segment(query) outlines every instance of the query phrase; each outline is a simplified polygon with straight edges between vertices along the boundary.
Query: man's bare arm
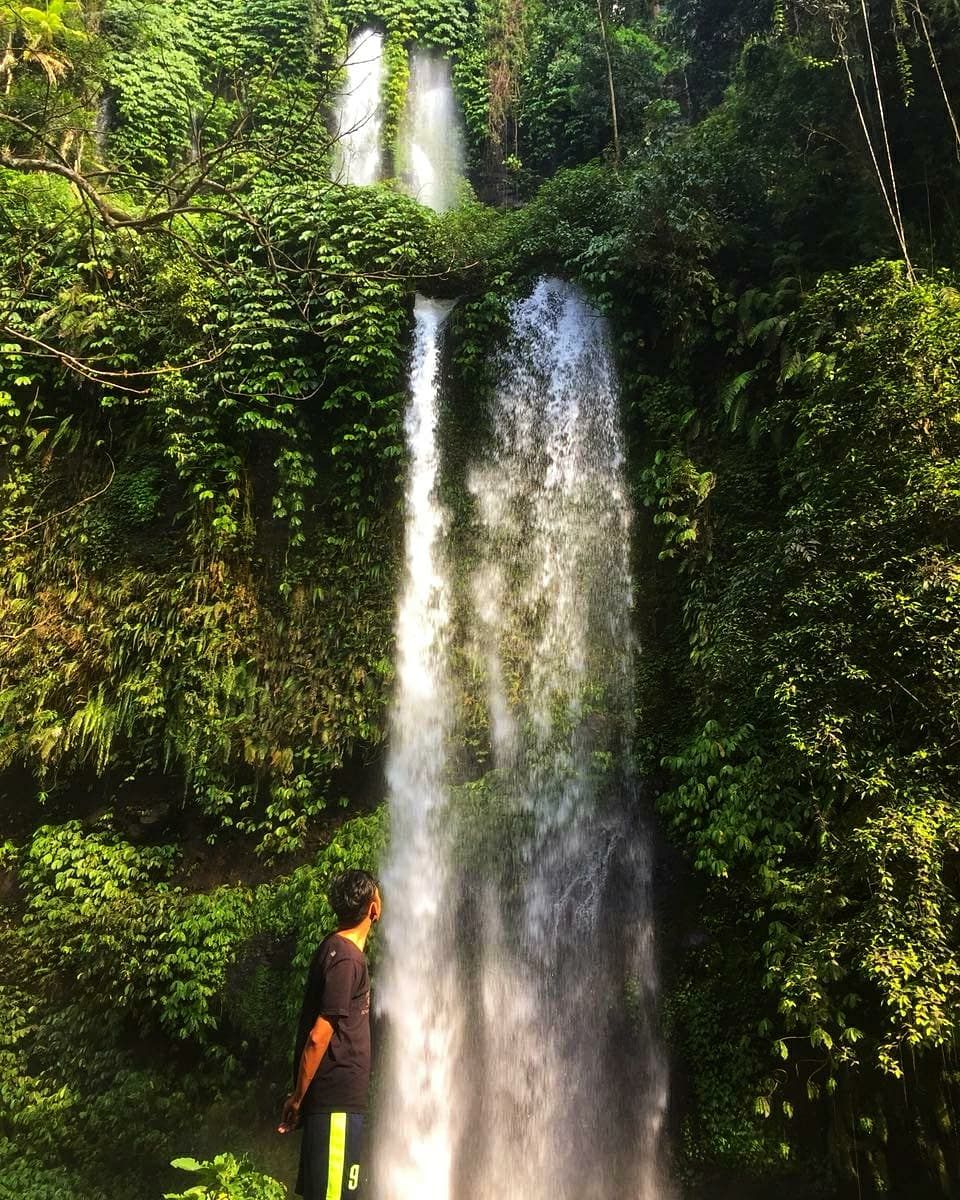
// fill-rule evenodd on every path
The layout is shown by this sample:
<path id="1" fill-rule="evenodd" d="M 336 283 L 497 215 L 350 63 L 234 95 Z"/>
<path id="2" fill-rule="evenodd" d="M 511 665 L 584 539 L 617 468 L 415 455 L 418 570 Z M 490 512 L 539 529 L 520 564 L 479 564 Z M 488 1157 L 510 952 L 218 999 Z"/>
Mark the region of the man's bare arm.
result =
<path id="1" fill-rule="evenodd" d="M 287 1099 L 284 1104 L 278 1132 L 284 1133 L 292 1131 L 296 1126 L 297 1119 L 303 1099 L 325 1054 L 334 1033 L 334 1026 L 327 1018 L 319 1016 L 313 1026 L 301 1053 L 295 1090 Z"/>

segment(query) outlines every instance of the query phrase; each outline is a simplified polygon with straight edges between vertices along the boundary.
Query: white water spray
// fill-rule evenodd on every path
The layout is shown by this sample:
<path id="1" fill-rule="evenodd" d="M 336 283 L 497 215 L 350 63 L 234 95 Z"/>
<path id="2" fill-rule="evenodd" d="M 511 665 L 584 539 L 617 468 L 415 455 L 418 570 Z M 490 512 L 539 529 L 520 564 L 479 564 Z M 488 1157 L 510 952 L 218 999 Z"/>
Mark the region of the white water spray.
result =
<path id="1" fill-rule="evenodd" d="M 400 127 L 397 151 L 397 169 L 404 191 L 426 206 L 438 211 L 446 211 L 456 204 L 464 170 L 464 153 L 462 131 L 452 88 L 449 62 L 431 51 L 415 48 L 411 53 L 407 101 Z"/>
<path id="2" fill-rule="evenodd" d="M 462 1008 L 457 982 L 447 832 L 443 824 L 447 803 L 445 769 L 451 698 L 446 670 L 451 598 L 442 545 L 446 519 L 437 496 L 439 458 L 437 443 L 440 332 L 451 304 L 417 297 L 415 341 L 405 428 L 409 459 L 406 505 L 405 576 L 397 618 L 397 679 L 391 719 L 391 744 L 387 773 L 391 818 L 391 845 L 383 872 L 384 894 L 389 897 L 384 916 L 385 964 L 379 995 L 390 1033 L 385 1092 L 379 1103 L 383 1117 L 377 1140 L 378 1157 L 386 1166 L 378 1194 L 385 1200 L 444 1200 L 450 1195 L 452 1162 L 459 1129 L 459 1113 L 452 1102 L 455 1065 L 459 1057 Z"/>
<path id="3" fill-rule="evenodd" d="M 631 506 L 625 479 L 617 386 L 606 324 L 571 285 L 547 279 L 514 312 L 514 342 L 502 359 L 490 455 L 470 479 L 483 532 L 484 554 L 473 584 L 487 673 L 494 757 L 505 775 L 518 826 L 529 831 L 513 867 L 515 888 L 488 888 L 483 910 L 483 1011 L 486 1024 L 484 1152 L 472 1195 L 507 1200 L 653 1200 L 665 1196 L 659 1150 L 667 1096 L 665 1061 L 654 1032 L 656 981 L 645 830 L 629 812 L 637 803 L 627 761 L 631 730 L 632 582 L 629 561 Z M 509 722 L 502 680 L 508 676 L 523 681 Z"/>
<path id="4" fill-rule="evenodd" d="M 357 185 L 370 185 L 382 179 L 382 91 L 384 79 L 383 34 L 366 26 L 350 37 L 345 68 L 345 81 L 336 101 L 334 113 L 334 133 L 337 138 L 334 148 L 331 176 L 335 182 Z"/>

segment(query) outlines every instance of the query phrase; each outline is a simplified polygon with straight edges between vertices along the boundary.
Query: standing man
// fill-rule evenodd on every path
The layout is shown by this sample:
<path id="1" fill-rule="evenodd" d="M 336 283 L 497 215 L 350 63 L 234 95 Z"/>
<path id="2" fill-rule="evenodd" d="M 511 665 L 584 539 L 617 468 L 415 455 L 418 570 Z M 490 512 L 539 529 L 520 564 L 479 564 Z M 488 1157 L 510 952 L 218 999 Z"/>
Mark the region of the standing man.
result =
<path id="1" fill-rule="evenodd" d="M 336 931 L 323 940 L 311 960 L 298 1028 L 294 1060 L 294 1091 L 285 1101 L 278 1131 L 286 1134 L 300 1125 L 303 1131 L 296 1192 L 306 1200 L 351 1200 L 358 1196 L 364 1169 L 362 1138 L 370 1071 L 370 991 L 367 965 L 363 950 L 371 928 L 381 915 L 381 898 L 376 880 L 367 872 L 350 869 L 333 881 L 328 897 L 337 921 Z"/>

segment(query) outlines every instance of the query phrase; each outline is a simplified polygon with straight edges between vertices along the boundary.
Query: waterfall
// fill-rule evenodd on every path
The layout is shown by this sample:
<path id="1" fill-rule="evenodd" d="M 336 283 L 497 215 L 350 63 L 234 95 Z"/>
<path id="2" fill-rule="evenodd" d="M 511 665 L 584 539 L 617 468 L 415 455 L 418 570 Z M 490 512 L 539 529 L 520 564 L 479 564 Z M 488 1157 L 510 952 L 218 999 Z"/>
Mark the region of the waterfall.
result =
<path id="1" fill-rule="evenodd" d="M 389 1200 L 667 1200 L 660 1148 L 667 1097 L 667 1068 L 655 1029 L 657 995 L 648 842 L 630 762 L 633 660 L 630 496 L 626 481 L 616 376 L 606 323 L 569 284 L 546 279 L 512 311 L 512 335 L 500 355 L 489 446 L 476 454 L 468 483 L 475 507 L 475 569 L 463 595 L 469 644 L 485 678 L 492 768 L 469 797 L 444 790 L 452 759 L 451 586 L 443 567 L 444 516 L 437 506 L 437 332 L 443 311 L 419 301 L 408 432 L 411 463 L 407 502 L 407 570 L 398 623 L 398 675 L 388 779 L 392 801 L 391 850 L 384 878 L 387 950 L 382 990 L 391 1025 L 379 1155 L 380 1191 Z"/>
<path id="2" fill-rule="evenodd" d="M 400 598 L 396 631 L 397 673 L 387 774 L 391 819 L 390 849 L 383 871 L 384 894 L 390 897 L 384 916 L 385 965 L 380 988 L 380 1007 L 390 1031 L 382 1130 L 378 1138 L 378 1155 L 388 1166 L 380 1195 L 386 1200 L 447 1200 L 459 1114 L 451 1103 L 462 1013 L 457 990 L 453 915 L 449 906 L 450 880 L 445 826 L 445 759 L 451 698 L 445 663 L 452 598 L 441 545 L 447 520 L 437 498 L 438 462 L 439 347 L 441 328 L 452 304 L 416 298 L 416 333 L 405 427 L 410 466 L 406 494 L 405 577 Z"/>
<path id="3" fill-rule="evenodd" d="M 472 588 L 488 685 L 493 751 L 519 829 L 527 831 L 506 871 L 494 872 L 482 905 L 483 1014 L 487 1027 L 483 1068 L 485 1145 L 472 1196 L 522 1200 L 651 1200 L 664 1195 L 658 1152 L 667 1096 L 665 1062 L 654 1032 L 656 992 L 648 854 L 629 765 L 634 644 L 631 630 L 630 499 L 625 477 L 618 392 L 607 326 L 571 285 L 546 279 L 513 312 L 513 340 L 501 358 L 491 451 L 469 481 L 479 515 L 483 550 Z M 503 690 L 507 676 L 521 684 L 512 702 Z"/>
<path id="4" fill-rule="evenodd" d="M 101 94 L 96 104 L 95 113 L 91 135 L 91 139 L 97 155 L 102 159 L 106 154 L 108 138 L 112 123 L 112 98 L 109 92 L 105 90 Z"/>
<path id="5" fill-rule="evenodd" d="M 334 111 L 334 132 L 338 139 L 335 144 L 331 172 L 333 181 L 346 184 L 367 185 L 378 182 L 382 176 L 381 132 L 382 128 L 382 92 L 384 73 L 382 33 L 366 26 L 350 37 L 345 65 L 345 82 L 336 99 Z"/>
<path id="6" fill-rule="evenodd" d="M 437 211 L 446 211 L 456 204 L 459 185 L 464 173 L 464 156 L 463 139 L 452 88 L 449 61 L 431 51 L 416 47 L 411 53 L 407 98 L 399 133 L 397 152 L 398 173 L 405 191 L 423 204 Z"/>

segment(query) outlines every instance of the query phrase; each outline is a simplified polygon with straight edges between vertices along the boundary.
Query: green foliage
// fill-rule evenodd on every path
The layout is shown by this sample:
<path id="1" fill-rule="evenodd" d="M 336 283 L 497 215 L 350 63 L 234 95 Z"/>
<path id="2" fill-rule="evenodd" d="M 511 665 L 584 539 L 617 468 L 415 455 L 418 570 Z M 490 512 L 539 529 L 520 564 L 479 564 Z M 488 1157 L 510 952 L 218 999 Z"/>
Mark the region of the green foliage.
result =
<path id="1" fill-rule="evenodd" d="M 105 1194 L 91 1181 L 78 1179 L 75 1173 L 62 1169 L 47 1167 L 31 1156 L 23 1153 L 23 1149 L 4 1138 L 0 1140 L 0 1195 L 21 1200 L 105 1200 Z"/>
<path id="2" fill-rule="evenodd" d="M 374 872 L 385 848 L 388 825 L 386 808 L 382 808 L 367 817 L 355 817 L 341 827 L 334 839 L 318 853 L 311 865 L 299 868 L 258 896 L 261 913 L 259 918 L 264 928 L 279 933 L 296 928 L 298 936 L 292 962 L 294 971 L 305 972 L 319 939 L 318 932 L 328 930 L 336 921 L 326 897 L 327 887 L 336 875 L 346 870 L 359 869 Z"/>
<path id="3" fill-rule="evenodd" d="M 43 7 L 17 2 L 5 4 L 0 16 L 0 37 L 6 44 L 0 68 L 0 79 L 10 83 L 15 72 L 31 72 L 42 75 L 50 86 L 54 86 L 70 72 L 72 55 L 88 43 L 88 35 L 83 26 L 83 10 L 78 0 L 47 0 Z"/>
<path id="4" fill-rule="evenodd" d="M 512 238 L 519 267 L 540 273 L 550 266 L 577 277 L 594 294 L 605 284 L 604 270 L 614 256 L 612 241 L 619 238 L 616 216 L 620 185 L 601 165 L 592 164 L 575 169 L 558 171 L 538 192 L 533 201 L 513 216 Z"/>
<path id="5" fill-rule="evenodd" d="M 307 6 L 287 0 L 250 3 L 239 0 L 222 3 L 135 3 L 119 0 L 105 11 L 104 34 L 109 47 L 104 80 L 109 121 L 108 140 L 111 157 L 150 175 L 176 166 L 186 157 L 213 153 L 220 158 L 225 181 L 234 183 L 236 176 L 229 168 L 241 160 L 249 168 L 259 152 L 267 152 L 274 163 L 292 156 L 301 167 L 305 160 L 323 166 L 325 142 L 314 138 L 319 155 L 285 137 L 284 127 L 299 141 L 315 126 L 316 104 L 332 92 L 340 29 L 327 16 L 323 0 L 312 0 Z M 224 156 L 220 148 L 251 124 L 256 127 L 251 138 L 238 141 L 234 151 Z"/>
<path id="6" fill-rule="evenodd" d="M 653 465 L 642 472 L 641 480 L 646 489 L 645 504 L 655 504 L 658 510 L 653 519 L 655 525 L 663 527 L 663 548 L 660 552 L 660 558 L 671 558 L 697 540 L 699 529 L 698 518 L 694 515 L 705 503 L 716 481 L 712 473 L 698 471 L 693 463 L 676 452 L 658 450 L 654 457 Z"/>
<path id="7" fill-rule="evenodd" d="M 382 25 L 405 43 L 417 42 L 449 51 L 462 43 L 469 19 L 469 9 L 465 0 L 383 0 L 375 4 L 362 0 L 332 0 L 331 7 L 350 29 L 354 29 L 368 22 Z"/>
<path id="8" fill-rule="evenodd" d="M 245 1158 L 238 1159 L 228 1153 L 222 1153 L 210 1161 L 200 1162 L 191 1158 L 179 1158 L 172 1161 L 171 1166 L 196 1176 L 196 1182 L 184 1192 L 164 1193 L 165 1200 L 284 1200 L 288 1192 L 281 1184 L 267 1176 L 254 1170 Z"/>
<path id="9" fill-rule="evenodd" d="M 383 99 L 382 135 L 384 147 L 396 147 L 400 125 L 406 101 L 409 78 L 409 55 L 407 45 L 402 34 L 391 28 L 384 39 L 383 55 L 386 74 Z"/>
<path id="10" fill-rule="evenodd" d="M 772 1039 L 772 1055 L 793 1064 L 804 1086 L 798 1098 L 757 1082 L 761 1116 L 783 1097 L 791 1106 L 834 1094 L 851 1072 L 911 1073 L 903 1048 L 922 1054 L 955 1044 L 957 895 L 950 881 L 960 833 L 952 800 L 957 768 L 949 730 L 956 719 L 956 496 L 958 382 L 951 348 L 959 334 L 957 293 L 949 277 L 910 287 L 897 266 L 882 263 L 847 275 L 825 278 L 778 329 L 776 394 L 756 397 L 758 428 L 779 434 L 777 520 L 738 535 L 752 513 L 717 484 L 711 526 L 728 532 L 721 551 L 685 562 L 690 579 L 684 613 L 705 721 L 663 764 L 673 782 L 658 805 L 691 850 L 695 866 L 730 887 L 733 911 L 750 908 L 757 923 L 756 984 L 771 995 L 763 1026 Z M 742 437 L 730 405 L 722 403 L 717 424 Z M 751 394 L 768 377 L 762 368 L 741 384 Z"/>
<path id="11" fill-rule="evenodd" d="M 124 757 L 131 763 L 179 764 L 186 773 L 193 803 L 214 822 L 210 830 L 233 828 L 264 838 L 263 849 L 275 852 L 299 844 L 310 816 L 326 805 L 329 773 L 359 740 L 376 741 L 380 735 L 374 721 L 382 706 L 382 683 L 388 669 L 382 658 L 370 661 L 371 636 L 378 626 L 386 639 L 386 614 L 359 608 L 370 585 L 378 606 L 380 588 L 365 578 L 339 589 L 337 608 L 323 603 L 323 588 L 349 576 L 351 563 L 332 545 L 326 570 L 309 592 L 298 585 L 279 614 L 222 562 L 213 562 L 208 584 L 187 573 L 174 576 L 127 572 L 106 587 L 92 580 L 75 596 L 46 589 L 32 604 L 11 595 L 8 610 L 19 628 L 58 629 L 63 640 L 53 658 L 34 635 L 19 637 L 6 667 L 11 673 L 4 694 L 4 753 L 8 761 L 27 758 L 44 774 L 90 763 L 100 771 Z M 263 666 L 250 659 L 252 645 L 273 648 Z M 354 639 L 357 658 L 347 659 L 348 638 Z"/>
<path id="12" fill-rule="evenodd" d="M 200 63 L 190 49 L 190 27 L 183 7 L 155 3 L 147 5 L 121 0 L 108 8 L 107 35 L 116 39 L 117 48 L 110 57 L 108 81 L 115 123 L 111 135 L 114 153 L 141 169 L 167 168 L 186 153 L 189 143 L 192 118 L 202 110 L 203 94 Z"/>
<path id="13" fill-rule="evenodd" d="M 120 840 L 115 834 L 91 834 L 75 821 L 59 827 L 40 827 L 22 858 L 18 877 L 24 901 L 21 935 L 27 959 L 36 967 L 45 963 L 44 972 L 73 980 L 75 996 L 95 1000 L 107 992 L 118 1015 L 128 1011 L 143 1022 L 156 1021 L 161 1029 L 177 1038 L 204 1037 L 216 1024 L 215 1005 L 232 951 L 249 929 L 250 896 L 237 888 L 192 895 L 169 885 L 175 852 L 172 847 L 140 849 Z"/>
<path id="14" fill-rule="evenodd" d="M 664 1016 L 667 1030 L 678 1053 L 680 1069 L 689 1071 L 696 1099 L 681 1131 L 682 1170 L 687 1183 L 697 1183 L 720 1170 L 774 1175 L 788 1168 L 794 1153 L 779 1105 L 775 1120 L 766 1095 L 758 1109 L 756 1093 L 758 1079 L 763 1079 L 767 1069 L 762 1038 L 757 1033 L 758 1012 L 749 1010 L 737 981 L 750 966 L 749 959 L 728 942 L 723 950 L 717 940 L 721 927 L 714 921 L 706 935 L 707 944 L 689 954 L 685 969 L 666 999 Z"/>
<path id="15" fill-rule="evenodd" d="M 764 879 L 782 860 L 789 847 L 797 846 L 811 815 L 804 813 L 802 801 L 794 790 L 783 788 L 783 768 L 765 763 L 753 729 L 748 723 L 724 736 L 716 721 L 709 720 L 679 756 L 667 756 L 662 764 L 684 780 L 677 788 L 661 797 L 660 804 L 671 816 L 675 829 L 686 834 L 697 850 L 694 867 L 716 877 L 727 877 L 735 864 L 750 863 Z"/>
<path id="16" fill-rule="evenodd" d="M 612 131 L 606 60 L 596 4 L 582 0 L 561 5 L 538 3 L 528 20 L 529 36 L 520 82 L 519 118 L 521 134 L 518 153 L 521 161 L 543 176 L 599 155 L 611 145 Z M 669 48 L 649 35 L 645 9 L 635 12 L 637 5 L 606 5 L 605 20 L 621 135 L 629 141 L 640 141 L 658 119 L 662 81 L 680 64 Z"/>
<path id="17" fill-rule="evenodd" d="M 475 295 L 485 287 L 494 288 L 494 297 L 479 300 L 481 304 L 502 295 L 503 289 L 508 286 L 508 276 L 496 273 L 504 262 L 511 230 L 509 222 L 501 214 L 467 194 L 457 206 L 438 216 L 433 223 L 432 234 L 435 240 L 432 253 L 436 261 L 445 265 L 451 280 L 450 286 L 468 294 L 462 298 L 465 304 L 473 304 Z M 462 304 L 456 311 L 462 311 Z"/>

